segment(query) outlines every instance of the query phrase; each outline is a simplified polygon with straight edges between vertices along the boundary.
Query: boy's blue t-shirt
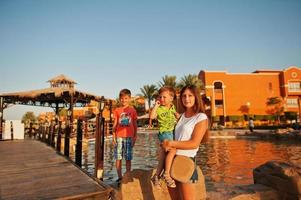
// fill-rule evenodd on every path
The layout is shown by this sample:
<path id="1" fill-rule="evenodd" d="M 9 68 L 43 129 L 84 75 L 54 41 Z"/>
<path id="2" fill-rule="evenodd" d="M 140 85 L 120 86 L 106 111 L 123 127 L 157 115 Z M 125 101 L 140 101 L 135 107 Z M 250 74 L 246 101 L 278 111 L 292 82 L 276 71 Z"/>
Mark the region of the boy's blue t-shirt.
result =
<path id="1" fill-rule="evenodd" d="M 157 117 L 159 128 L 159 132 L 161 133 L 166 132 L 170 132 L 174 130 L 177 121 L 176 116 L 176 110 L 174 105 L 173 105 L 169 108 L 168 108 L 165 106 L 159 106 L 157 110 Z"/>

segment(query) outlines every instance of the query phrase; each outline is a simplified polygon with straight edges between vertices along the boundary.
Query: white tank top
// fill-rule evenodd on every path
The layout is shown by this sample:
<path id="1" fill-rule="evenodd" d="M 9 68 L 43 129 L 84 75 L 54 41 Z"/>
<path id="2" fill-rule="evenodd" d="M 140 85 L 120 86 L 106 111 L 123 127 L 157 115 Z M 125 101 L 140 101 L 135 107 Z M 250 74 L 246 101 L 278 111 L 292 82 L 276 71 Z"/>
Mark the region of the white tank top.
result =
<path id="1" fill-rule="evenodd" d="M 198 113 L 198 114 L 188 118 L 185 117 L 185 114 L 182 114 L 176 126 L 175 131 L 175 140 L 178 141 L 186 141 L 190 140 L 195 126 L 198 122 L 202 121 L 207 119 L 207 118 L 206 114 L 202 113 Z M 190 157 L 194 157 L 196 154 L 199 148 L 187 150 L 183 150 L 177 149 L 176 155 L 182 155 Z"/>

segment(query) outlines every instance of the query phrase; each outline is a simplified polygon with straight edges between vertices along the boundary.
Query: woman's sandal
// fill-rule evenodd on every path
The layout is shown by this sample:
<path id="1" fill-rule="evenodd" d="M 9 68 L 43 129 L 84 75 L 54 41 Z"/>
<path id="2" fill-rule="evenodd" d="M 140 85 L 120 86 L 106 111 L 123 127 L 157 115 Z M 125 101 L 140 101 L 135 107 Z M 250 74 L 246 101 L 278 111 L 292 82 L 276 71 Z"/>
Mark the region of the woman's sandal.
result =
<path id="1" fill-rule="evenodd" d="M 172 188 L 176 188 L 176 186 L 175 182 L 169 175 L 165 173 L 163 177 L 164 177 L 164 180 L 168 187 Z"/>

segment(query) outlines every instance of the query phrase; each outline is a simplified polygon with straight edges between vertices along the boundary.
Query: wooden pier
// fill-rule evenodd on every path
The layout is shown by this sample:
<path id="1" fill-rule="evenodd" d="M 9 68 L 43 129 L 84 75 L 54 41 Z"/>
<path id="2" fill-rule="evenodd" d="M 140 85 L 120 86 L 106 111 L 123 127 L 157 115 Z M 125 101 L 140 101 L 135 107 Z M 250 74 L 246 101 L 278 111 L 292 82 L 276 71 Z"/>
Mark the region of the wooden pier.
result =
<path id="1" fill-rule="evenodd" d="M 39 141 L 33 140 L 15 140 L 13 141 L 0 141 L 0 199 L 5 200 L 20 199 L 24 200 L 29 199 L 65 199 L 109 199 L 112 189 L 109 187 L 95 180 L 86 174 L 80 169 L 64 157 L 58 154 L 54 149 Z"/>

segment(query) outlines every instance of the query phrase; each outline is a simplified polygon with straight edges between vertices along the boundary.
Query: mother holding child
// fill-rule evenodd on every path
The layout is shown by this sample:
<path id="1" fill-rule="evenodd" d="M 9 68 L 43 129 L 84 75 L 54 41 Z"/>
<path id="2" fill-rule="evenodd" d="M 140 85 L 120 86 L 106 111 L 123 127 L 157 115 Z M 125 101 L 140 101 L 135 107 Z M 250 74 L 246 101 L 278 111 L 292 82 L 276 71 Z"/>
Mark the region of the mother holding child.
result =
<path id="1" fill-rule="evenodd" d="M 177 156 L 189 158 L 195 162 L 195 157 L 199 148 L 200 144 L 208 139 L 208 119 L 206 115 L 203 103 L 200 94 L 200 92 L 195 85 L 189 85 L 181 89 L 180 95 L 180 109 L 178 110 L 183 110 L 183 112 L 179 117 L 178 121 L 175 128 L 175 140 L 169 139 L 161 140 L 161 146 L 167 153 L 167 158 L 169 153 L 171 158 L 175 153 L 174 162 Z M 196 164 L 194 166 L 194 170 L 189 180 L 184 182 L 183 181 L 175 180 L 176 188 L 172 183 L 173 187 L 168 188 L 172 199 L 182 199 L 186 200 L 191 199 L 196 199 L 196 186 L 195 184 L 198 180 L 198 176 Z M 169 160 L 166 164 L 172 166 L 165 166 L 165 172 L 164 177 L 165 181 L 170 183 L 169 176 L 170 171 L 169 167 L 173 168 L 173 163 L 171 165 Z M 162 172 L 157 171 L 156 175 L 158 175 Z M 170 178 L 174 178 L 172 173 Z"/>

